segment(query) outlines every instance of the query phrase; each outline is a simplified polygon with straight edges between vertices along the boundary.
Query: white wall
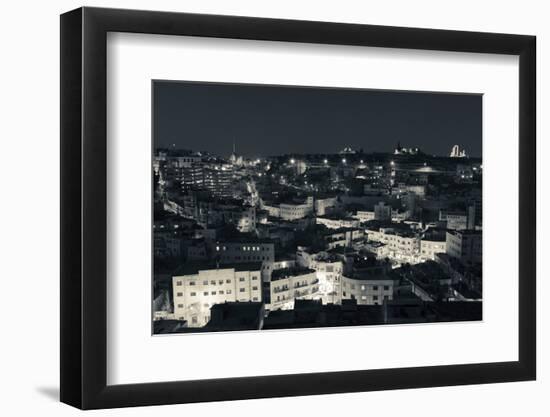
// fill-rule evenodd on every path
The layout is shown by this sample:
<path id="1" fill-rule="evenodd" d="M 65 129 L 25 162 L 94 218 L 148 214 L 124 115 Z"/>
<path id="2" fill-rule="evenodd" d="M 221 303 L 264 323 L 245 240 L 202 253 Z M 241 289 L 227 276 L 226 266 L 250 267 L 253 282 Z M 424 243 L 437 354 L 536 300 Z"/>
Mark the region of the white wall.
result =
<path id="1" fill-rule="evenodd" d="M 2 339 L 0 359 L 2 400 L 0 407 L 4 415 L 77 415 L 75 410 L 57 402 L 59 327 L 58 323 L 59 225 L 59 166 L 58 148 L 59 92 L 59 13 L 82 5 L 80 1 L 64 0 L 42 2 L 32 1 L 3 3 L 1 32 L 2 54 L 0 99 L 2 107 L 1 139 L 3 160 L 1 164 L 2 199 L 0 218 L 1 241 L 0 274 L 3 280 L 1 309 Z M 140 0 L 106 1 L 86 0 L 85 5 L 227 14 L 409 26 L 533 34 L 538 35 L 538 101 L 539 139 L 548 132 L 546 121 L 541 119 L 542 109 L 550 94 L 548 80 L 540 80 L 540 75 L 548 71 L 550 28 L 547 23 L 548 12 L 543 1 L 492 1 L 466 0 L 450 3 L 424 0 L 391 2 L 298 0 L 288 1 L 227 0 L 149 1 Z M 135 416 L 192 414 L 233 416 L 253 415 L 292 415 L 311 410 L 319 416 L 335 415 L 344 410 L 388 414 L 387 403 L 392 403 L 390 415 L 427 416 L 435 415 L 464 416 L 465 410 L 474 410 L 476 415 L 545 415 L 549 407 L 543 396 L 550 388 L 548 359 L 539 354 L 539 381 L 535 382 L 353 394 L 176 406 L 104 411 L 93 415 L 122 415 Z M 542 195 L 543 184 L 550 177 L 550 166 L 541 167 L 542 153 L 550 151 L 550 145 L 539 140 L 539 213 L 550 209 L 548 190 Z M 539 260 L 550 248 L 549 217 L 539 216 Z M 542 279 L 550 272 L 548 265 L 539 265 L 539 294 L 549 293 L 550 284 Z M 549 352 L 549 329 L 539 325 L 539 352 Z M 550 314 L 549 302 L 543 306 L 539 295 L 539 324 Z"/>

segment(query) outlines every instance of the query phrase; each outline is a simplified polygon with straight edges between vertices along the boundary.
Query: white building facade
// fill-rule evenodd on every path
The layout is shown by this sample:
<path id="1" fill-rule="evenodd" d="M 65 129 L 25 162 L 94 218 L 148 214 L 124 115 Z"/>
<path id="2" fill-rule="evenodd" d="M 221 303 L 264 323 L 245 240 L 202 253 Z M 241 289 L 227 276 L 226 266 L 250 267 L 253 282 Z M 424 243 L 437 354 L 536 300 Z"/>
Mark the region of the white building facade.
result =
<path id="1" fill-rule="evenodd" d="M 420 257 L 424 260 L 435 260 L 435 255 L 438 253 L 446 253 L 446 241 L 438 241 L 434 240 L 422 239 L 420 242 Z"/>
<path id="2" fill-rule="evenodd" d="M 210 307 L 215 304 L 238 301 L 243 302 L 260 302 L 262 298 L 261 273 L 260 264 L 249 265 L 245 268 L 221 268 L 198 270 L 194 273 L 172 277 L 174 312 L 174 318 L 178 320 L 186 320 L 189 327 L 203 327 L 210 319 Z"/>
<path id="3" fill-rule="evenodd" d="M 316 271 L 312 269 L 303 268 L 299 270 L 293 269 L 283 269 L 274 272 L 270 283 L 270 310 L 289 309 L 293 309 L 295 299 L 303 299 L 310 300 L 319 298 L 319 280 L 317 277 Z"/>

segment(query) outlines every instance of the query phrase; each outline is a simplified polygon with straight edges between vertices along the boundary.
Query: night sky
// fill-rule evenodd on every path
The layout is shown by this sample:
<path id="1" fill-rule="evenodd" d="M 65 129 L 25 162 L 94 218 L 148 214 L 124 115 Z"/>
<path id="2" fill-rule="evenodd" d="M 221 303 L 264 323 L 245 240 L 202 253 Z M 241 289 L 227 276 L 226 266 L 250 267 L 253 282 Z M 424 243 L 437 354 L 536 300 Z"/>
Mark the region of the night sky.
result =
<path id="1" fill-rule="evenodd" d="M 378 90 L 309 88 L 236 84 L 155 81 L 153 85 L 154 99 L 154 146 L 184 149 L 208 151 L 223 156 L 230 155 L 235 140 L 238 154 L 250 157 L 297 153 L 336 153 L 346 145 L 369 152 L 392 152 L 398 141 L 405 147 L 417 147 L 429 154 L 448 156 L 453 145 L 457 144 L 473 157 L 482 157 L 482 95 L 404 92 Z"/>

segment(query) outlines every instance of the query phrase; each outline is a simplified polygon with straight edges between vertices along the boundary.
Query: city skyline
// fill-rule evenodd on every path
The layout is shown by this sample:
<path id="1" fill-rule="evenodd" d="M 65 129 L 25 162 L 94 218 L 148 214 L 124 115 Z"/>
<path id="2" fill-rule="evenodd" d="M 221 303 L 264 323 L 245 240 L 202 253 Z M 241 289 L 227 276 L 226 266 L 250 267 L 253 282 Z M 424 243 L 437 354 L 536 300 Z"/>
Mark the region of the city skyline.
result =
<path id="1" fill-rule="evenodd" d="M 280 329 L 482 320 L 482 236 L 483 230 L 481 138 L 481 96 L 226 84 L 155 82 L 154 89 L 153 225 L 153 334 Z"/>
<path id="2" fill-rule="evenodd" d="M 235 142 L 239 154 L 248 157 L 294 154 L 311 154 L 312 147 L 319 154 L 334 154 L 345 145 L 369 153 L 391 153 L 397 143 L 405 147 L 418 147 L 428 155 L 448 156 L 453 146 L 457 144 L 472 157 L 479 158 L 482 154 L 482 95 L 412 92 L 330 88 L 306 88 L 302 87 L 160 81 L 155 81 L 153 101 L 154 107 L 154 147 L 200 150 L 220 155 L 230 155 Z"/>

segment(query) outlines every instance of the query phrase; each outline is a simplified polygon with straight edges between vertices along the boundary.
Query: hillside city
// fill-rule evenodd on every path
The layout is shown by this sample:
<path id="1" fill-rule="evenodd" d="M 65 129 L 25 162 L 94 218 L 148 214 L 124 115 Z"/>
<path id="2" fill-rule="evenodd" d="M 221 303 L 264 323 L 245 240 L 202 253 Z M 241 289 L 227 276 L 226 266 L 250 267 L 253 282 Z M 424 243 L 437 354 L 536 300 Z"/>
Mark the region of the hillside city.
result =
<path id="1" fill-rule="evenodd" d="M 445 156 L 430 155 L 415 147 L 407 148 L 398 143 L 390 153 L 370 153 L 348 147 L 330 154 L 295 154 L 249 157 L 239 156 L 234 142 L 232 154 L 221 156 L 202 151 L 171 148 L 155 150 L 153 161 L 154 215 L 153 230 L 154 261 L 153 270 L 153 334 L 243 330 L 257 330 L 482 320 L 482 163 L 456 144 Z"/>

